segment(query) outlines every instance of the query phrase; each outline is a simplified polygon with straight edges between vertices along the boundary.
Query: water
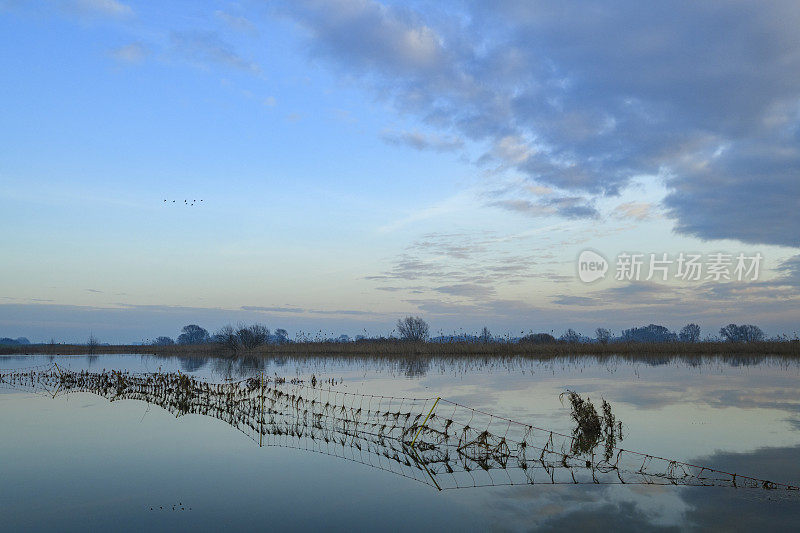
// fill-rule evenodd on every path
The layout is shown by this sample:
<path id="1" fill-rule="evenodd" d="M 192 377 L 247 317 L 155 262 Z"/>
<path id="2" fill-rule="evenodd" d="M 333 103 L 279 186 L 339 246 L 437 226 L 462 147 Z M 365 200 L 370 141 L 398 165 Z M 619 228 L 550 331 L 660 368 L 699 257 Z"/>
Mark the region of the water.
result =
<path id="1" fill-rule="evenodd" d="M 502 486 L 504 471 L 491 471 L 495 486 L 438 490 L 422 474 L 413 479 L 340 457 L 257 442 L 220 419 L 194 414 L 179 417 L 157 406 L 130 399 L 111 402 L 90 392 L 51 396 L 0 386 L 0 530 L 33 530 L 205 530 L 266 528 L 288 530 L 452 530 L 609 529 L 619 530 L 754 529 L 767 521 L 776 528 L 796 526 L 800 519 L 800 498 L 797 493 L 720 487 L 579 484 Z M 444 399 L 566 434 L 573 428 L 568 404 L 562 405 L 558 394 L 569 388 L 597 402 L 604 397 L 624 425 L 623 448 L 786 483 L 800 484 L 800 364 L 777 359 L 684 361 L 565 359 L 544 362 L 532 360 L 383 360 L 287 359 L 231 361 L 130 355 L 0 357 L 0 370 L 55 362 L 64 369 L 184 372 L 214 382 L 260 375 L 335 381 L 332 390 L 362 394 Z"/>

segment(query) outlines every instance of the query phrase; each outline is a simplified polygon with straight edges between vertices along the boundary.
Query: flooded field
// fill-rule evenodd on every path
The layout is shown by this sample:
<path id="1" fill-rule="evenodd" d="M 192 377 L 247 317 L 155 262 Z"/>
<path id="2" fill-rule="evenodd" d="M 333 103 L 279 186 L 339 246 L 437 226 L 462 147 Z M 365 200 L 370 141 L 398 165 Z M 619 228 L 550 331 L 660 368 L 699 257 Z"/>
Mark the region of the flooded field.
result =
<path id="1" fill-rule="evenodd" d="M 0 472 L 1 530 L 219 530 L 223 528 L 370 530 L 400 527 L 405 530 L 541 530 L 570 528 L 627 530 L 746 529 L 765 523 L 786 528 L 800 521 L 800 494 L 788 486 L 800 484 L 800 363 L 778 358 L 626 359 L 581 357 L 542 361 L 531 359 L 238 359 L 104 355 L 0 357 Z M 566 391 L 593 402 L 602 416 L 601 401 L 607 401 L 623 431 L 587 446 Z"/>

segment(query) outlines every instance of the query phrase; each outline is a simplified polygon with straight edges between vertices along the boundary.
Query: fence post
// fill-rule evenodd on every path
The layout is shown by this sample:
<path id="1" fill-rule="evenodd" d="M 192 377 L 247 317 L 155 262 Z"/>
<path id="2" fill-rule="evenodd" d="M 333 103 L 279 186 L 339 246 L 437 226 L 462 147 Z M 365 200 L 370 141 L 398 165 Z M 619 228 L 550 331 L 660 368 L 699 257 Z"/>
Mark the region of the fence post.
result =
<path id="1" fill-rule="evenodd" d="M 416 440 L 433 412 L 440 399 L 438 396 L 432 407 L 430 411 L 424 420 L 411 443 L 411 448 L 414 448 Z"/>
<path id="2" fill-rule="evenodd" d="M 259 427 L 259 447 L 263 447 L 263 436 L 264 414 L 264 388 L 263 369 L 260 373 L 260 389 L 261 405 Z"/>

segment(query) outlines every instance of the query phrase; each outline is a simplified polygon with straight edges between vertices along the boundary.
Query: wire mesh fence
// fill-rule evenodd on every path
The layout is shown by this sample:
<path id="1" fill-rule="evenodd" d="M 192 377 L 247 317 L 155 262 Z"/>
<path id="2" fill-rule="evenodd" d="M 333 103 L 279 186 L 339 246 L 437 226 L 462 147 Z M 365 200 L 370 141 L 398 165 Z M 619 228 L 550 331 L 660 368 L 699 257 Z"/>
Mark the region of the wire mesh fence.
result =
<path id="1" fill-rule="evenodd" d="M 313 385 L 297 380 L 287 382 L 262 376 L 214 384 L 182 373 L 133 373 L 113 370 L 105 372 L 71 371 L 52 364 L 0 372 L 0 386 L 52 397 L 78 392 L 92 393 L 113 401 L 132 399 L 156 405 L 177 416 L 196 414 L 220 419 L 262 446 L 291 448 L 333 456 L 412 479 L 442 490 L 485 486 L 545 484 L 622 484 L 735 487 L 798 494 L 798 487 L 615 447 L 586 450 L 576 445 L 576 437 L 512 420 L 441 398 L 420 398 L 359 394 Z"/>

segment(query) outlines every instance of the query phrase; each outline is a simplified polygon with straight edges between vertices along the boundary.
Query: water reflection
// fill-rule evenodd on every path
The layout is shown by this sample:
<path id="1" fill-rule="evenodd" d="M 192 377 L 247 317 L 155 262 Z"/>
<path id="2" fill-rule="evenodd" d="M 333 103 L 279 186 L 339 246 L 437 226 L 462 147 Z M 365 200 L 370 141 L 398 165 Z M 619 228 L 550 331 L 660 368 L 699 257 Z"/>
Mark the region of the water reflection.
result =
<path id="1" fill-rule="evenodd" d="M 168 394 L 171 411 L 120 396 L 111 387 L 107 402 L 93 393 L 57 393 L 56 398 L 0 388 L 0 497 L 4 511 L 0 530 L 206 530 L 293 529 L 374 530 L 392 527 L 411 530 L 546 530 L 587 527 L 620 530 L 755 529 L 761 522 L 792 530 L 800 518 L 797 498 L 779 499 L 786 491 L 638 484 L 595 484 L 590 469 L 575 460 L 572 468 L 564 468 L 549 450 L 545 468 L 530 450 L 544 448 L 545 436 L 524 451 L 535 485 L 519 466 L 518 437 L 507 437 L 508 456 L 496 438 L 506 436 L 500 418 L 474 420 L 473 449 L 460 456 L 458 439 L 469 419 L 438 406 L 432 428 L 441 432 L 449 419 L 448 443 L 437 442 L 436 432 L 423 433 L 417 460 L 403 436 L 406 414 L 428 412 L 419 404 L 388 405 L 384 412 L 402 413 L 398 427 L 376 444 L 375 430 L 360 424 L 355 436 L 348 403 L 344 415 L 330 412 L 315 429 L 311 415 L 298 427 L 304 409 L 265 401 L 263 432 L 259 431 L 260 413 L 247 417 L 257 428 L 239 422 L 235 432 L 224 401 L 220 415 L 181 415 L 187 402 Z M 570 434 L 569 405 L 560 404 L 557 395 L 569 388 L 595 401 L 608 400 L 626 427 L 624 446 L 725 471 L 751 473 L 776 481 L 795 482 L 800 478 L 800 367 L 796 361 L 778 358 L 674 358 L 666 362 L 648 358 L 471 359 L 429 358 L 415 368 L 414 358 L 301 358 L 225 360 L 210 358 L 189 365 L 175 357 L 101 355 L 89 362 L 86 357 L 0 357 L 0 368 L 8 369 L 55 362 L 64 369 L 102 374 L 106 368 L 141 373 L 182 373 L 204 382 L 245 381 L 259 375 L 285 377 L 288 383 L 268 386 L 291 394 L 317 376 L 318 385 L 335 376 L 334 399 L 350 395 L 428 398 L 437 396 L 490 413 Z M 437 490 L 423 465 L 442 487 L 522 482 L 513 486 L 491 486 L 478 490 Z M 192 513 L 152 513 L 150 506 L 190 504 Z M 617 466 L 624 479 L 641 478 L 638 465 L 625 460 Z M 438 458 L 447 452 L 452 475 Z M 601 482 L 615 475 L 613 471 L 596 474 Z M 490 430 L 482 442 L 477 428 Z M 350 460 L 331 460 L 325 453 Z M 260 387 L 247 393 L 257 398 Z M 292 379 L 305 381 L 293 387 Z"/>
<path id="2" fill-rule="evenodd" d="M 205 357 L 177 357 L 180 362 L 181 369 L 185 372 L 189 373 L 193 373 L 205 367 L 208 363 L 209 359 Z"/>
<path id="3" fill-rule="evenodd" d="M 797 492 L 797 487 L 706 466 L 701 466 L 615 447 L 615 419 L 607 402 L 603 401 L 604 418 L 598 418 L 591 403 L 568 391 L 578 426 L 570 436 L 506 418 L 440 398 L 418 398 L 360 394 L 307 385 L 301 378 L 277 378 L 271 383 L 263 374 L 237 381 L 210 383 L 182 373 L 133 373 L 116 370 L 99 373 L 62 369 L 56 363 L 43 367 L 0 373 L 0 386 L 56 397 L 75 392 L 89 392 L 113 401 L 132 399 L 154 404 L 176 415 L 198 414 L 222 420 L 262 446 L 289 447 L 333 455 L 428 484 L 439 490 L 482 486 L 551 484 L 591 484 L 717 486 Z M 582 415 L 589 407 L 597 421 L 597 434 L 588 439 L 585 424 L 591 425 L 591 418 Z M 603 454 L 595 453 L 602 441 Z"/>

